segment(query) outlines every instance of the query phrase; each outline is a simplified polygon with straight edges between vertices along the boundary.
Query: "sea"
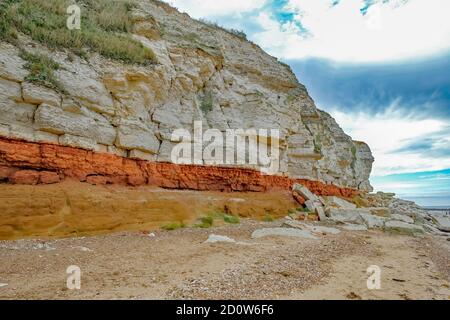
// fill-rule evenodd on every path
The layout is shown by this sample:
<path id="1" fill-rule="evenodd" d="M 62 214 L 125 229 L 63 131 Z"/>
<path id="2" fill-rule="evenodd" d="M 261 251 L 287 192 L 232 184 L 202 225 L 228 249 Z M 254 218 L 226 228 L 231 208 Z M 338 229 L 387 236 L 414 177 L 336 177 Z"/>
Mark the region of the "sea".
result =
<path id="1" fill-rule="evenodd" d="M 417 204 L 423 208 L 429 210 L 435 210 L 450 211 L 450 198 L 447 196 L 443 197 L 439 196 L 427 196 L 411 197 L 398 195 L 399 198 L 415 202 Z"/>

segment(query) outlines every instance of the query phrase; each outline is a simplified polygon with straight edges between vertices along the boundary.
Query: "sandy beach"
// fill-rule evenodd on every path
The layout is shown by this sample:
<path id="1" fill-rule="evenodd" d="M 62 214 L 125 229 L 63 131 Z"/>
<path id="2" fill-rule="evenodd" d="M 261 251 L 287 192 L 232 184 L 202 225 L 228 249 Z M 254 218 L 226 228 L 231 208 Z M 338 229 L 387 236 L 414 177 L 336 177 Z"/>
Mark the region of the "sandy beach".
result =
<path id="1" fill-rule="evenodd" d="M 207 229 L 189 228 L 172 231 L 130 232 L 90 237 L 42 241 L 34 240 L 0 241 L 0 295 L 0 299 L 406 299 L 431 299 L 450 300 L 450 241 L 445 237 L 425 236 L 415 237 L 389 234 L 378 231 L 343 231 L 338 234 L 319 234 L 316 240 L 282 236 L 252 239 L 251 234 L 255 229 L 280 226 L 283 220 L 272 222 L 257 222 L 243 219 L 239 225 L 225 225 Z M 79 266 L 81 270 L 81 290 L 68 290 L 66 284 L 68 275 L 65 270 L 71 265 Z M 367 267 L 377 265 L 381 270 L 381 288 L 377 290 L 367 290 Z M 204 243 L 211 234 L 227 236 L 236 241 L 232 243 Z"/>

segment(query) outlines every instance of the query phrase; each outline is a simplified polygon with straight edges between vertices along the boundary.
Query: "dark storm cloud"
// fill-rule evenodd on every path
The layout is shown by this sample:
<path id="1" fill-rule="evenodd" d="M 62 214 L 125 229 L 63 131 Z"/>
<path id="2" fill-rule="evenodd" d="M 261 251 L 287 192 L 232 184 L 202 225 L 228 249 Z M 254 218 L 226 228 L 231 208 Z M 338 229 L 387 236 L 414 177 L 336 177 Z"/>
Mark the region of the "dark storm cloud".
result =
<path id="1" fill-rule="evenodd" d="M 294 61 L 288 61 L 301 83 L 305 84 L 318 106 L 325 109 L 337 108 L 342 111 L 347 111 L 351 112 L 362 111 L 372 114 L 381 113 L 394 104 L 403 112 L 425 118 L 445 118 L 450 119 L 450 53 L 442 56 L 427 59 L 385 64 L 341 64 L 319 59 L 310 59 Z"/>

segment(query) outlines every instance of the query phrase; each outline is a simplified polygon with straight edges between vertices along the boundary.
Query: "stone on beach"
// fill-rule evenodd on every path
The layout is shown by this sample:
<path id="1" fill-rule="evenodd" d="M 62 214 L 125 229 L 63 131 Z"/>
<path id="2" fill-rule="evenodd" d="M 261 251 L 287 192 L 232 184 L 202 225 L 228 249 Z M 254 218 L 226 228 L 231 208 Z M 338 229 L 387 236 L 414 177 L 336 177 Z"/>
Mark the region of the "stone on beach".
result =
<path id="1" fill-rule="evenodd" d="M 237 242 L 235 240 L 229 237 L 220 235 L 211 234 L 205 242 L 206 243 L 215 243 L 220 242 L 233 243 Z"/>
<path id="2" fill-rule="evenodd" d="M 366 209 L 361 209 L 345 210 L 333 208 L 328 208 L 326 212 L 328 217 L 333 221 L 337 222 L 346 223 L 363 224 L 364 220 L 362 219 L 361 214 L 362 213 L 370 214 L 370 211 Z"/>
<path id="3" fill-rule="evenodd" d="M 312 239 L 318 239 L 308 231 L 298 229 L 277 227 L 278 228 L 266 228 L 255 230 L 252 234 L 251 238 L 255 239 L 272 236 L 294 237 Z"/>
<path id="4" fill-rule="evenodd" d="M 442 231 L 446 232 L 450 232 L 450 218 L 437 216 L 433 216 L 434 219 L 437 223 L 437 228 Z"/>
<path id="5" fill-rule="evenodd" d="M 341 231 L 335 228 L 317 225 L 309 224 L 304 223 L 296 221 L 285 221 L 287 222 L 283 223 L 282 227 L 293 228 L 308 231 L 313 233 L 322 234 L 339 234 L 340 232 Z"/>

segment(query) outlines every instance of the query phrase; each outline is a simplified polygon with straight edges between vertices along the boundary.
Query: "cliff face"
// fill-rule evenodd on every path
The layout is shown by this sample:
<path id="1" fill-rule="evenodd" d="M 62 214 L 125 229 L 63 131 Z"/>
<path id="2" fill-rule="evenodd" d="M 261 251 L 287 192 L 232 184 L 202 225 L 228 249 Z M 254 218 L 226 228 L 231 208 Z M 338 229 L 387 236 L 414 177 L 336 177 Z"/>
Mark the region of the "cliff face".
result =
<path id="1" fill-rule="evenodd" d="M 51 50 L 20 33 L 18 37 L 19 46 L 0 41 L 0 137 L 37 143 L 56 144 L 104 153 L 109 153 L 119 157 L 147 160 L 154 162 L 170 162 L 170 153 L 176 142 L 171 142 L 171 132 L 183 128 L 193 131 L 194 121 L 203 121 L 203 129 L 214 128 L 223 131 L 230 129 L 280 129 L 280 174 L 295 179 L 313 180 L 342 187 L 370 191 L 369 177 L 373 160 L 369 147 L 364 143 L 354 141 L 341 129 L 330 115 L 317 109 L 304 86 L 300 84 L 288 66 L 267 54 L 257 46 L 236 35 L 193 19 L 160 2 L 141 0 L 133 11 L 133 37 L 156 54 L 157 63 L 145 66 L 119 63 L 92 52 L 86 60 L 63 50 Z M 60 66 L 53 72 L 64 90 L 51 89 L 29 81 L 28 71 L 21 51 L 43 54 L 52 58 Z M 0 170 L 3 165 L 4 176 L 12 181 L 11 174 L 16 172 L 4 168 L 21 166 L 21 162 L 8 163 L 7 149 L 0 153 Z M 52 167 L 52 172 L 57 172 L 68 168 Z M 31 161 L 24 156 L 23 162 Z"/>

